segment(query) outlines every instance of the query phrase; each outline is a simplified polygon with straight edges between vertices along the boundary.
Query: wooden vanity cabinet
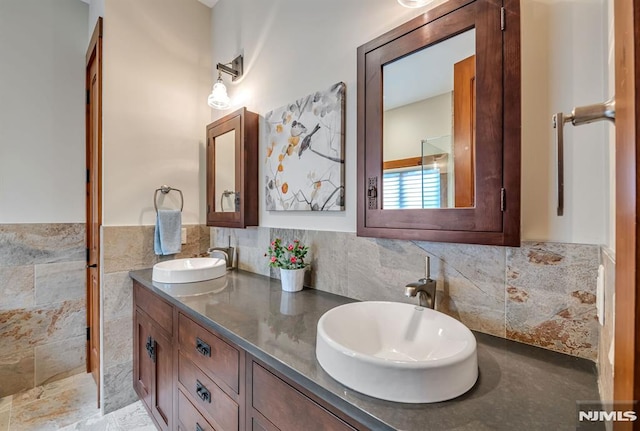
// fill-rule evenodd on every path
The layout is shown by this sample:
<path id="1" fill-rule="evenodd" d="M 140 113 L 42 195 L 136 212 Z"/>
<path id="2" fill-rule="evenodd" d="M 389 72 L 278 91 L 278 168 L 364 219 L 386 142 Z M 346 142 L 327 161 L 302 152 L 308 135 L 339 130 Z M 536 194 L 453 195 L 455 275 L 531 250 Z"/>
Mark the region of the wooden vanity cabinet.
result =
<path id="1" fill-rule="evenodd" d="M 173 394 L 174 390 L 173 349 L 172 325 L 171 320 L 173 307 L 158 297 L 153 295 L 142 287 L 134 283 L 134 355 L 133 372 L 134 388 L 145 405 L 158 428 L 163 431 L 173 429 Z M 154 316 L 159 320 L 154 320 Z"/>
<path id="2" fill-rule="evenodd" d="M 226 338 L 198 323 L 198 317 L 178 309 L 134 280 L 134 388 L 159 430 L 206 431 L 301 431 L 351 431 L 368 429 L 324 402 L 307 390 L 252 356 Z"/>

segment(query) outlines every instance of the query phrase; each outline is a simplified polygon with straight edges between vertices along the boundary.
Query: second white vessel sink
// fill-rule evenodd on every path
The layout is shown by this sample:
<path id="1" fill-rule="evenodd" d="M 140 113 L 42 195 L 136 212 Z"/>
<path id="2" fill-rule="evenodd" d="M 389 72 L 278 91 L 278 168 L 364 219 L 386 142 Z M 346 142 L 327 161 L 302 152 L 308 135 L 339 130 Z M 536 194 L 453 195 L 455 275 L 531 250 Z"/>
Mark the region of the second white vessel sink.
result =
<path id="1" fill-rule="evenodd" d="M 197 296 L 207 294 L 213 294 L 222 292 L 228 286 L 228 278 L 225 276 L 210 280 L 206 280 L 206 282 L 180 283 L 164 283 L 156 285 L 156 287 L 172 296 L 177 297 Z"/>
<path id="2" fill-rule="evenodd" d="M 195 282 L 213 279 L 221 277 L 226 274 L 226 263 L 224 259 L 216 258 L 188 258 L 184 259 L 178 259 L 161 262 L 154 265 L 152 272 L 152 280 L 157 282 L 166 283 L 186 283 Z"/>
<path id="3" fill-rule="evenodd" d="M 332 377 L 346 386 L 364 394 L 384 400 L 409 403 L 427 403 L 448 400 L 463 394 L 473 387 L 478 376 L 476 341 L 470 330 L 459 321 L 437 311 L 405 303 L 368 301 L 346 304 L 330 310 L 319 319 L 317 327 L 316 356 L 320 364 Z"/>

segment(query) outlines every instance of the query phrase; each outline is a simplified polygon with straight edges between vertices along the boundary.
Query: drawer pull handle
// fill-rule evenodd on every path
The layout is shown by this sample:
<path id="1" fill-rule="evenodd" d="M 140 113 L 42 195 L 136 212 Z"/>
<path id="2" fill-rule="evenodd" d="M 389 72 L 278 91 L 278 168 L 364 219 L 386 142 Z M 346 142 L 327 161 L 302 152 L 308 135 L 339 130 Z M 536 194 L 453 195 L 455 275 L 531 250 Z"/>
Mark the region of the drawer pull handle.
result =
<path id="1" fill-rule="evenodd" d="M 155 341 L 151 336 L 148 336 L 147 339 L 146 345 L 145 345 L 148 355 L 154 363 L 156 362 Z"/>
<path id="2" fill-rule="evenodd" d="M 195 431 L 205 431 L 200 424 L 196 422 L 196 424 Z"/>
<path id="3" fill-rule="evenodd" d="M 198 337 L 196 337 L 196 350 L 202 355 L 207 357 L 211 357 L 211 349 L 210 345 L 205 342 Z"/>
<path id="4" fill-rule="evenodd" d="M 208 389 L 198 380 L 196 380 L 196 392 L 202 401 L 206 402 L 211 403 L 211 395 Z"/>

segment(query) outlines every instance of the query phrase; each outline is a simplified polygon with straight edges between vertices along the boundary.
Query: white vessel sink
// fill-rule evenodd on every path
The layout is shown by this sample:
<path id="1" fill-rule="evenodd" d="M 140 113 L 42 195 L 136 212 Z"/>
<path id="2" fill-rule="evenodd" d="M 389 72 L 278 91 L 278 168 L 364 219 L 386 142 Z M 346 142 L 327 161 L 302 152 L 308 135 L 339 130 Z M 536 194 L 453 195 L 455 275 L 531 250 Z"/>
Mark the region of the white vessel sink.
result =
<path id="1" fill-rule="evenodd" d="M 155 286 L 172 296 L 176 297 L 195 296 L 222 292 L 227 287 L 228 281 L 226 275 L 218 278 L 204 282 L 182 283 L 166 283 L 158 284 Z"/>
<path id="2" fill-rule="evenodd" d="M 339 306 L 326 312 L 318 321 L 317 330 L 316 353 L 318 361 L 328 374 L 349 388 L 373 397 L 390 401 L 409 403 L 427 403 L 448 400 L 463 394 L 472 388 L 478 376 L 476 341 L 470 330 L 460 322 L 440 312 L 409 304 L 390 302 L 358 302 Z"/>
<path id="3" fill-rule="evenodd" d="M 214 258 L 188 258 L 184 259 L 177 259 L 158 263 L 153 266 L 152 277 L 153 281 L 164 283 L 188 283 L 208 280 L 221 277 L 226 274 L 226 263 L 224 259 Z"/>

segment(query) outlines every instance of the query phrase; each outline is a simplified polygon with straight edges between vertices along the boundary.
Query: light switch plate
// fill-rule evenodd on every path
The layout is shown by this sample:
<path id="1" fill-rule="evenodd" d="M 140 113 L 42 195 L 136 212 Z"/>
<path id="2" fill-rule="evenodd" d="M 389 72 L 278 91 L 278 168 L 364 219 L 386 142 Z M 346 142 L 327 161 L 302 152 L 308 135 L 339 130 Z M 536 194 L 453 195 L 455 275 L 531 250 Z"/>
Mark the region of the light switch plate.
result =
<path id="1" fill-rule="evenodd" d="M 187 242 L 187 228 L 181 228 L 181 244 L 186 244 Z"/>

